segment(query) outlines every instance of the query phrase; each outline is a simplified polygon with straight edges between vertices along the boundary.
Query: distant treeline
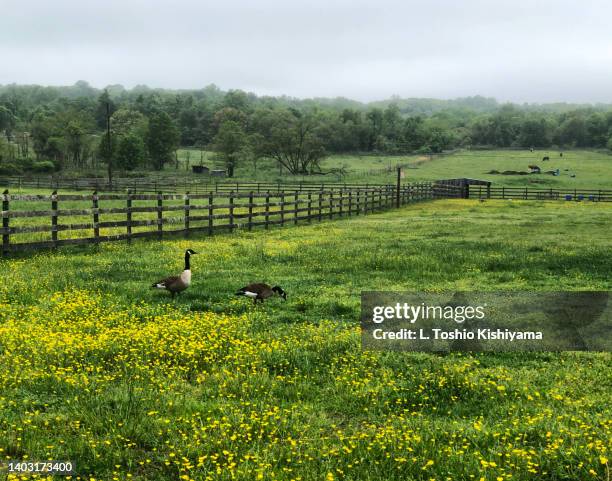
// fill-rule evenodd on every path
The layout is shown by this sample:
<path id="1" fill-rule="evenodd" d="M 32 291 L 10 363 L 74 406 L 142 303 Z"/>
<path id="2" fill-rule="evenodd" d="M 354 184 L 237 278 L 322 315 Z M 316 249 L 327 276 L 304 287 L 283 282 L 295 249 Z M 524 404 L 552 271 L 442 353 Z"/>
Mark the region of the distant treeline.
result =
<path id="1" fill-rule="evenodd" d="M 387 101 L 366 104 L 344 98 L 304 100 L 286 97 L 264 97 L 238 90 L 222 91 L 213 85 L 197 90 L 162 90 L 140 86 L 127 90 L 121 86 L 110 86 L 101 91 L 81 80 L 71 87 L 51 87 L 12 85 L 0 86 L 0 160 L 0 173 L 17 173 L 24 170 L 50 171 L 65 168 L 99 168 L 111 161 L 113 167 L 127 170 L 147 167 L 158 169 L 175 160 L 174 153 L 179 146 L 214 150 L 218 161 L 226 166 L 229 175 L 244 162 L 256 163 L 260 159 L 273 160 L 292 173 L 306 174 L 320 171 L 320 159 L 331 153 L 374 152 L 384 154 L 435 153 L 454 148 L 472 146 L 538 148 L 559 147 L 612 148 L 612 106 L 559 104 L 531 105 L 500 104 L 493 99 L 478 96 L 451 100 L 393 98 Z M 109 112 L 111 133 L 109 141 L 106 131 Z"/>

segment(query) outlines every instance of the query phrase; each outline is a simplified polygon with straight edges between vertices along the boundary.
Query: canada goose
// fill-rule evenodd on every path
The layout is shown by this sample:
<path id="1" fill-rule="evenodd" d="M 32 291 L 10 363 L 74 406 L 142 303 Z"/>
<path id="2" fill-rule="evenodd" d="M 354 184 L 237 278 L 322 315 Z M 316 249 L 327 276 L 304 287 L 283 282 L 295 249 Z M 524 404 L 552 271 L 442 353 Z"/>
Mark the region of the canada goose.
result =
<path id="1" fill-rule="evenodd" d="M 254 283 L 242 288 L 235 293 L 236 295 L 248 297 L 253 299 L 255 304 L 259 300 L 262 304 L 264 300 L 269 298 L 276 294 L 285 300 L 287 299 L 287 294 L 281 287 L 277 286 L 272 287 L 264 283 Z"/>
<path id="2" fill-rule="evenodd" d="M 152 288 L 164 289 L 172 293 L 172 298 L 174 298 L 175 294 L 179 293 L 188 288 L 191 282 L 190 256 L 198 253 L 188 248 L 185 252 L 185 264 L 183 272 L 178 276 L 171 276 L 152 284 Z"/>

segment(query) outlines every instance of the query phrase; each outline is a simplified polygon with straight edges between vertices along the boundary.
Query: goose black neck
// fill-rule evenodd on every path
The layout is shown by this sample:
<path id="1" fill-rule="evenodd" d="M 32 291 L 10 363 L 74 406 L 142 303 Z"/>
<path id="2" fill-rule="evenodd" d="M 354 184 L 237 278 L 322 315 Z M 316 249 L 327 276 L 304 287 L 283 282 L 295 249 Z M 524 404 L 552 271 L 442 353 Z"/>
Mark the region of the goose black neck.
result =
<path id="1" fill-rule="evenodd" d="M 190 270 L 190 254 L 191 253 L 187 252 L 185 254 L 185 270 Z"/>

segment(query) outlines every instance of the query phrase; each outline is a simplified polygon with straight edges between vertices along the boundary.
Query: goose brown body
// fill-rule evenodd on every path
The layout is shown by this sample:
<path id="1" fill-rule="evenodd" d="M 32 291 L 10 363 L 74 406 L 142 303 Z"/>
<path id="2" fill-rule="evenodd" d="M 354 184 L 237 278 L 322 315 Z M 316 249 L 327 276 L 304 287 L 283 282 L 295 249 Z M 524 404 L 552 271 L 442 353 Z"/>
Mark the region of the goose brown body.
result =
<path id="1" fill-rule="evenodd" d="M 152 287 L 169 291 L 173 297 L 177 294 L 179 294 L 190 286 L 191 282 L 190 256 L 197 253 L 191 249 L 188 249 L 185 253 L 185 267 L 182 273 L 177 276 L 170 276 L 160 280 L 152 284 Z"/>
<path id="2" fill-rule="evenodd" d="M 278 286 L 271 287 L 270 285 L 263 283 L 252 283 L 238 290 L 235 295 L 238 295 L 248 297 L 253 299 L 256 304 L 258 300 L 263 303 L 264 300 L 276 295 L 280 295 L 285 301 L 287 296 L 284 290 Z"/>

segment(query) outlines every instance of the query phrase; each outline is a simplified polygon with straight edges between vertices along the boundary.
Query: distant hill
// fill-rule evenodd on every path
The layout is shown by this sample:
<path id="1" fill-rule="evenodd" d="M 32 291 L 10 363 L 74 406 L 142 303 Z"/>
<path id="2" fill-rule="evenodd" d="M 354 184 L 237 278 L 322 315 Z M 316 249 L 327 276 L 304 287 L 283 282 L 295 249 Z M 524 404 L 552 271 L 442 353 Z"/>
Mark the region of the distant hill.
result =
<path id="1" fill-rule="evenodd" d="M 508 103 L 500 103 L 494 98 L 479 95 L 452 99 L 418 98 L 402 98 L 396 95 L 388 99 L 369 102 L 362 102 L 344 97 L 326 98 L 298 98 L 286 96 L 271 97 L 248 93 L 249 98 L 262 103 L 293 106 L 323 106 L 334 110 L 353 109 L 385 108 L 392 104 L 396 105 L 403 116 L 423 115 L 427 116 L 444 111 L 471 111 L 475 113 L 490 113 L 495 112 Z M 130 89 L 118 84 L 110 85 L 104 88 L 95 88 L 85 81 L 81 80 L 70 86 L 49 86 L 12 84 L 0 85 L 0 95 L 7 96 L 15 95 L 34 104 L 49 102 L 58 99 L 96 98 L 106 89 L 113 98 L 126 98 L 156 93 L 162 96 L 175 95 L 192 95 L 196 98 L 221 99 L 227 92 L 212 84 L 200 89 L 174 89 L 154 88 L 144 85 L 138 85 Z M 561 113 L 579 109 L 591 109 L 600 110 L 609 109 L 612 104 L 539 103 L 509 104 L 520 110 L 556 113 Z"/>

